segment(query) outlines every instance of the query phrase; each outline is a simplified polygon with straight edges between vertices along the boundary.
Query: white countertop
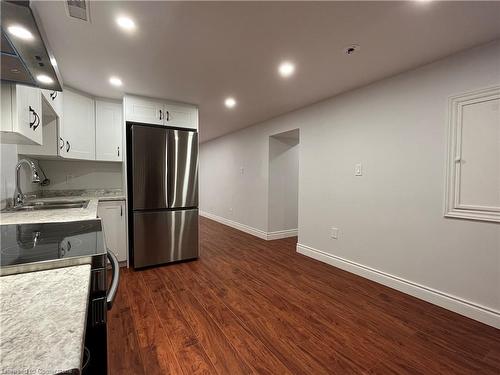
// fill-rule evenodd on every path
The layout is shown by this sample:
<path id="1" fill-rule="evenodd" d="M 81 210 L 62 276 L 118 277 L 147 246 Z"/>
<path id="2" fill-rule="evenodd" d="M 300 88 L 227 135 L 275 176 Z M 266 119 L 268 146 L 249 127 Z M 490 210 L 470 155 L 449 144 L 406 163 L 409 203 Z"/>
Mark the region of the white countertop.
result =
<path id="1" fill-rule="evenodd" d="M 125 196 L 114 195 L 112 196 L 74 196 L 46 198 L 36 199 L 36 201 L 44 201 L 63 200 L 68 201 L 89 200 L 90 202 L 86 208 L 55 209 L 49 210 L 26 211 L 10 212 L 0 212 L 0 224 L 4 225 L 7 224 L 45 223 L 52 222 L 64 222 L 96 219 L 97 215 L 97 207 L 99 201 L 116 201 L 125 200 Z"/>
<path id="2" fill-rule="evenodd" d="M 1 355 L 0 374 L 36 374 L 79 373 L 82 359 L 90 278 L 90 264 L 0 277 L 0 351 Z"/>

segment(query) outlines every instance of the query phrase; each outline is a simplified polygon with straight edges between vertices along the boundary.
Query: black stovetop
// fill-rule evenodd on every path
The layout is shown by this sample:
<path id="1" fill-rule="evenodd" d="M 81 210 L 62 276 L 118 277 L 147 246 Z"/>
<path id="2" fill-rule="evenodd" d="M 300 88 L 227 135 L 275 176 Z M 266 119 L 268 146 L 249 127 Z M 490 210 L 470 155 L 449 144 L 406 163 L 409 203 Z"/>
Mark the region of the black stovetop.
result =
<path id="1" fill-rule="evenodd" d="M 18 224 L 0 225 L 1 234 L 0 241 L 1 250 L 0 257 L 2 267 L 77 257 L 92 256 L 107 253 L 104 241 L 100 219 L 92 220 L 56 223 Z"/>

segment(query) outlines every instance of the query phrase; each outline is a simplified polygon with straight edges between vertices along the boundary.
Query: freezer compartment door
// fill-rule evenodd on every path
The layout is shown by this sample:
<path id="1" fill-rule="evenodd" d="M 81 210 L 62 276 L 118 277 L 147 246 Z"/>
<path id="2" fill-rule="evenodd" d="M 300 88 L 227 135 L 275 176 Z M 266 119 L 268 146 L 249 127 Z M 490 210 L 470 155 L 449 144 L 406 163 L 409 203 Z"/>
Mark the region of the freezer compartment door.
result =
<path id="1" fill-rule="evenodd" d="M 167 208 L 168 200 L 167 191 L 168 187 L 167 180 L 167 130 L 165 129 L 134 125 L 132 128 L 132 150 L 133 206 L 133 210 L 144 209 L 158 209 Z"/>
<path id="2" fill-rule="evenodd" d="M 170 208 L 198 207 L 198 135 L 195 131 L 169 130 L 168 141 L 168 169 L 169 173 L 168 186 L 169 193 L 168 204 Z"/>
<path id="3" fill-rule="evenodd" d="M 134 268 L 138 268 L 166 263 L 181 260 L 196 258 L 198 257 L 198 209 L 186 210 L 147 212 L 134 212 L 134 245 L 133 249 L 134 261 Z"/>

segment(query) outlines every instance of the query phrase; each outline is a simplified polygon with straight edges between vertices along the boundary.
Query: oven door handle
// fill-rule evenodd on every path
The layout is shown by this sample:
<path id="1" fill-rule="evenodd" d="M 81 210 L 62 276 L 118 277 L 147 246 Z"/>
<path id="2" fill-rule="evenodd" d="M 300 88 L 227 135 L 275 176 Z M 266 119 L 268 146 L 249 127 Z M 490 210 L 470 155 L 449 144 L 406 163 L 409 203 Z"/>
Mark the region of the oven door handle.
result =
<path id="1" fill-rule="evenodd" d="M 120 273 L 118 260 L 115 254 L 109 250 L 107 252 L 107 256 L 111 264 L 113 275 L 111 284 L 107 294 L 107 308 L 109 311 L 112 307 L 115 298 L 119 283 L 119 273 Z"/>

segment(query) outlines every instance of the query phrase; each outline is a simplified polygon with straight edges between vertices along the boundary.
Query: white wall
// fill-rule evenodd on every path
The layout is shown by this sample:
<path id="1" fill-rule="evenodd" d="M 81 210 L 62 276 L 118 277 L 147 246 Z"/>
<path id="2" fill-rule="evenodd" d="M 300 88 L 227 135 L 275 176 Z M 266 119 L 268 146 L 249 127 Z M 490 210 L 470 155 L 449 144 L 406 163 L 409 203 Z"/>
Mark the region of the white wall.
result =
<path id="1" fill-rule="evenodd" d="M 12 198 L 15 188 L 15 167 L 18 161 L 17 156 L 17 146 L 8 144 L 0 144 L 0 200 L 2 201 L 8 198 Z"/>
<path id="2" fill-rule="evenodd" d="M 298 178 L 299 164 L 299 132 L 297 131 L 282 133 L 280 135 L 269 137 L 269 205 L 268 232 L 274 232 L 288 230 L 293 230 L 298 228 L 298 186 L 299 182 Z"/>
<path id="3" fill-rule="evenodd" d="M 78 161 L 52 160 L 40 160 L 40 164 L 51 182 L 49 186 L 44 186 L 42 190 L 58 190 L 81 189 L 118 189 L 122 188 L 122 164 L 114 162 Z"/>
<path id="4" fill-rule="evenodd" d="M 500 225 L 492 223 L 443 218 L 447 124 L 447 102 L 449 96 L 500 83 L 500 42 L 497 41 L 450 57 L 423 67 L 344 94 L 201 145 L 200 160 L 201 210 L 262 230 L 267 229 L 268 138 L 271 134 L 300 127 L 299 220 L 299 248 L 310 255 L 496 326 L 500 327 Z M 340 238 L 336 240 L 329 238 L 332 225 L 341 229 Z M 354 177 L 354 165 L 363 162 L 364 176 Z M 240 166 L 245 167 L 245 174 L 239 175 Z"/>

